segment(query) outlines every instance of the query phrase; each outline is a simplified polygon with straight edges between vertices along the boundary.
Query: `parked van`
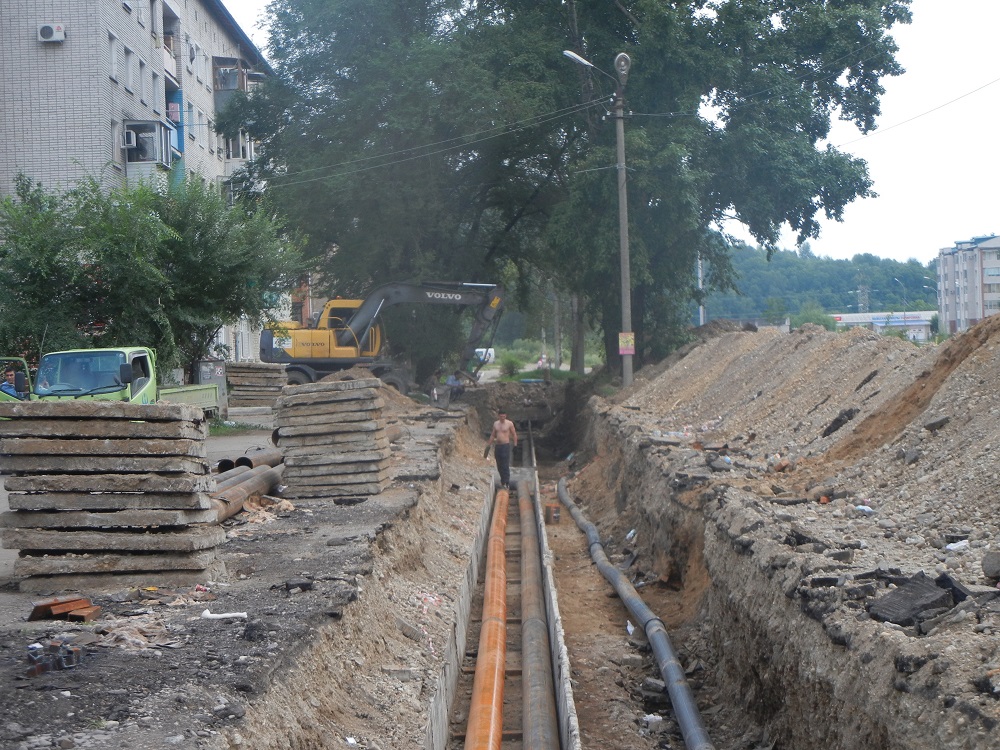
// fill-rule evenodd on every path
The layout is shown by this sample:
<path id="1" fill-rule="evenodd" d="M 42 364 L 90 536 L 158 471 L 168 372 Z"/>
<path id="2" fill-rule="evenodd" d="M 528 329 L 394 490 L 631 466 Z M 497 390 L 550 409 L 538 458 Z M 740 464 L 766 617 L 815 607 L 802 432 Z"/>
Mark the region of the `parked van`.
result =
<path id="1" fill-rule="evenodd" d="M 478 348 L 474 351 L 481 364 L 492 364 L 495 360 L 495 349 L 492 347 L 488 348 Z"/>

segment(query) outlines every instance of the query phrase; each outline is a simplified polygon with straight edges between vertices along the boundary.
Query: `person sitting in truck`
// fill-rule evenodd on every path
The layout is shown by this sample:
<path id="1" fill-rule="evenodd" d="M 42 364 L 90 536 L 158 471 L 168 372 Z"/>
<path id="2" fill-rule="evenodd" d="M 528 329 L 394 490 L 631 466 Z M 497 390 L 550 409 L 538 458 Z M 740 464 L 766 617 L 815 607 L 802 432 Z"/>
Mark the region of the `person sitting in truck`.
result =
<path id="1" fill-rule="evenodd" d="M 27 394 L 21 393 L 16 390 L 15 384 L 16 370 L 12 365 L 5 368 L 3 381 L 0 385 L 0 391 L 19 400 L 24 400 Z"/>

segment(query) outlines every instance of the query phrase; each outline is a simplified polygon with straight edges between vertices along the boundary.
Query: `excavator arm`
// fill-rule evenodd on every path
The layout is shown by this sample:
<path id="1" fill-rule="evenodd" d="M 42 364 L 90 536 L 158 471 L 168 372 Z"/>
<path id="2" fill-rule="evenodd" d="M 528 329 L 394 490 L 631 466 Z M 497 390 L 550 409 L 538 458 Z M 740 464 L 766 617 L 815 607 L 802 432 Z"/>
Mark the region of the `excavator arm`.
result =
<path id="1" fill-rule="evenodd" d="M 406 303 L 479 307 L 471 334 L 462 352 L 460 368 L 464 371 L 474 356 L 476 346 L 490 328 L 498 322 L 503 303 L 503 289 L 497 285 L 458 282 L 400 283 L 386 284 L 373 291 L 362 303 L 337 335 L 338 345 L 365 347 L 371 330 L 378 316 L 386 307 Z"/>

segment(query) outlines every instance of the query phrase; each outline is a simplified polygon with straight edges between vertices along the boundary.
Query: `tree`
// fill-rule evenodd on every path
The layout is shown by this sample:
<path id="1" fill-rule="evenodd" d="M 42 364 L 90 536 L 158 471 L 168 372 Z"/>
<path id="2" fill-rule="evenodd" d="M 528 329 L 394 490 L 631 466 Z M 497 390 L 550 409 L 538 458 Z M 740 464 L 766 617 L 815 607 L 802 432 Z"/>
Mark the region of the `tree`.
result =
<path id="1" fill-rule="evenodd" d="M 780 325 L 784 323 L 788 315 L 784 300 L 779 297 L 770 297 L 765 300 L 764 318 L 772 325 Z"/>
<path id="2" fill-rule="evenodd" d="M 821 326 L 830 331 L 836 331 L 836 322 L 834 318 L 824 312 L 822 306 L 813 300 L 804 304 L 798 313 L 791 318 L 791 328 L 796 329 L 808 324 L 813 324 Z"/>
<path id="3" fill-rule="evenodd" d="M 23 353 L 34 359 L 44 352 L 67 348 L 136 345 L 155 347 L 165 368 L 190 363 L 207 355 L 217 329 L 244 316 L 258 322 L 297 269 L 298 250 L 281 232 L 281 225 L 266 214 L 227 208 L 221 196 L 194 180 L 160 192 L 144 184 L 103 193 L 94 179 L 62 193 L 49 193 L 22 176 L 18 179 L 15 194 L 0 201 L 0 346 L 4 352 Z"/>
<path id="4" fill-rule="evenodd" d="M 245 121 L 264 144 L 256 178 L 310 235 L 313 263 L 341 293 L 357 293 L 386 280 L 466 276 L 514 285 L 523 300 L 531 291 L 525 280 L 538 274 L 558 279 L 563 291 L 584 299 L 588 317 L 603 329 L 609 364 L 617 362 L 618 296 L 618 235 L 613 122 L 598 119 L 615 84 L 592 70 L 571 64 L 559 53 L 567 47 L 605 68 L 619 50 L 631 54 L 634 66 L 626 89 L 629 199 L 634 324 L 640 362 L 668 350 L 686 324 L 688 303 L 699 298 L 694 271 L 699 257 L 709 269 L 709 288 L 732 288 L 729 253 L 735 244 L 720 227 L 735 217 L 771 252 L 784 223 L 798 231 L 800 242 L 817 234 L 821 214 L 838 220 L 849 201 L 872 194 L 865 162 L 823 144 L 834 115 L 853 122 L 864 132 L 875 126 L 882 77 L 901 73 L 888 29 L 909 19 L 908 0 L 688 3 L 636 0 L 626 3 L 477 2 L 397 0 L 373 5 L 355 0 L 274 0 L 271 47 L 277 77 L 248 100 L 236 100 L 222 127 Z"/>

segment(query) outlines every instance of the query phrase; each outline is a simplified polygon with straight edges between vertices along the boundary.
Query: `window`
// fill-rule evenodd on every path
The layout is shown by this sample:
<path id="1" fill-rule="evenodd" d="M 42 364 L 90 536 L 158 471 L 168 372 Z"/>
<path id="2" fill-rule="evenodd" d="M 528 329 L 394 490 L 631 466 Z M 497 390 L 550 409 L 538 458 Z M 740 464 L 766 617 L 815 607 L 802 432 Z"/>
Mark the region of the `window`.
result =
<path id="1" fill-rule="evenodd" d="M 989 268 L 984 268 L 984 276 L 991 277 L 996 277 L 1000 276 L 1000 267 L 991 267 Z"/>
<path id="2" fill-rule="evenodd" d="M 162 108 L 162 104 L 164 100 L 164 96 L 162 86 L 162 81 L 160 76 L 156 71 L 152 71 L 151 80 L 151 87 L 152 105 L 153 111 L 159 113 Z"/>
<path id="3" fill-rule="evenodd" d="M 133 70 L 135 59 L 135 54 L 131 49 L 126 47 L 124 50 L 123 60 L 124 70 L 124 85 L 127 90 L 133 91 L 135 87 L 134 74 Z"/>
<path id="4" fill-rule="evenodd" d="M 208 144 L 209 153 L 214 153 L 218 139 L 214 132 L 215 127 L 213 119 L 208 119 L 207 123 L 206 140 Z"/>
<path id="5" fill-rule="evenodd" d="M 169 166 L 171 162 L 170 155 L 170 130 L 161 123 L 156 121 L 127 121 L 124 129 L 134 132 L 135 147 L 126 149 L 126 158 L 129 163 L 155 163 L 165 166 Z"/>
<path id="6" fill-rule="evenodd" d="M 138 83 L 139 87 L 139 97 L 141 102 L 145 103 L 147 100 L 147 89 L 146 85 L 147 75 L 147 65 L 141 58 L 139 61 Z"/>
<path id="7" fill-rule="evenodd" d="M 195 140 L 196 137 L 194 131 L 194 105 L 189 101 L 187 105 L 187 115 L 185 123 L 188 135 L 191 140 Z"/>
<path id="8" fill-rule="evenodd" d="M 108 51 L 109 77 L 113 80 L 118 81 L 119 65 L 117 38 L 115 34 L 108 32 Z"/>
<path id="9" fill-rule="evenodd" d="M 206 117 L 205 112 L 199 109 L 197 115 L 197 139 L 201 147 L 204 148 L 207 140 L 208 142 L 206 126 Z"/>

